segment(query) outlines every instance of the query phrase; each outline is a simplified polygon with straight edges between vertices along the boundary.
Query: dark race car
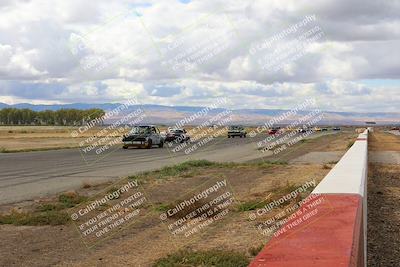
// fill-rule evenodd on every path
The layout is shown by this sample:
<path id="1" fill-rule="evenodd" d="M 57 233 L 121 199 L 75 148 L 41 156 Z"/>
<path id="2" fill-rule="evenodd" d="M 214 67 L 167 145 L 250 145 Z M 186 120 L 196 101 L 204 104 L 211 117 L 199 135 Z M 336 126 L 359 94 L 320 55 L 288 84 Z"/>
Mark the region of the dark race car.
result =
<path id="1" fill-rule="evenodd" d="M 230 126 L 228 130 L 228 138 L 234 138 L 235 136 L 239 136 L 241 139 L 242 137 L 246 138 L 247 134 L 247 133 L 244 128 L 245 127 L 239 126 Z"/>
<path id="2" fill-rule="evenodd" d="M 279 134 L 279 133 L 281 129 L 280 127 L 271 127 L 273 128 L 269 129 L 268 134 L 270 135 L 274 135 Z"/>
<path id="3" fill-rule="evenodd" d="M 123 148 L 126 149 L 129 147 L 144 147 L 149 149 L 156 145 L 161 148 L 164 143 L 164 139 L 161 135 L 159 130 L 156 126 L 152 125 L 144 125 L 142 126 L 135 126 L 128 134 L 123 136 Z"/>
<path id="4" fill-rule="evenodd" d="M 181 143 L 185 142 L 190 141 L 190 137 L 185 129 L 172 129 L 166 133 L 165 142 L 174 142 Z"/>

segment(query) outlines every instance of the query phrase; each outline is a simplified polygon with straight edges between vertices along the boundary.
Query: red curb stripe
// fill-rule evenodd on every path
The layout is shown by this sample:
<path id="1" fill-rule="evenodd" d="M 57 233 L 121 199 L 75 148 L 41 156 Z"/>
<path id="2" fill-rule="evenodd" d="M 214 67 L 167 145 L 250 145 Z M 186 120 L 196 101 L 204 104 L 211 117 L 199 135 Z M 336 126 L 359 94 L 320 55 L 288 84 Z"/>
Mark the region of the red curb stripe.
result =
<path id="1" fill-rule="evenodd" d="M 288 221 L 281 229 L 286 228 L 288 229 L 279 235 L 273 237 L 270 241 L 251 263 L 250 267 L 270 266 L 277 267 L 305 267 L 322 266 L 331 267 L 344 266 L 348 267 L 353 266 L 364 266 L 363 227 L 362 197 L 357 194 L 323 194 L 318 197 L 323 199 L 321 204 L 311 209 L 308 209 L 308 213 L 318 210 L 316 214 L 310 221 L 305 220 L 301 223 L 294 227 L 287 228 L 295 222 L 296 218 Z"/>

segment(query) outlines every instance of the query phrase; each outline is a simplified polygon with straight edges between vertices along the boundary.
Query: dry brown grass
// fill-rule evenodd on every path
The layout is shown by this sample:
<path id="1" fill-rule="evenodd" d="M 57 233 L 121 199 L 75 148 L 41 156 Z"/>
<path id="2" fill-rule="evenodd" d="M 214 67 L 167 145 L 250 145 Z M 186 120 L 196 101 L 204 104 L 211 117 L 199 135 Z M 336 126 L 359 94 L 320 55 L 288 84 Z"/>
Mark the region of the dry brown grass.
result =
<path id="1" fill-rule="evenodd" d="M 345 151 L 349 149 L 349 144 L 353 144 L 356 139 L 358 135 L 357 133 L 354 133 L 350 134 L 342 134 L 336 135 L 336 138 L 331 142 L 329 142 L 328 146 L 323 150 L 325 151 Z"/>
<path id="2" fill-rule="evenodd" d="M 268 239 L 256 229 L 256 222 L 249 221 L 249 212 L 232 210 L 222 221 L 210 225 L 192 238 L 173 237 L 168 230 L 159 220 L 159 215 L 164 212 L 148 205 L 145 212 L 150 214 L 146 220 L 134 224 L 104 243 L 90 251 L 83 249 L 79 244 L 79 239 L 73 227 L 64 227 L 62 231 L 55 228 L 38 228 L 24 229 L 16 227 L 3 232 L 2 238 L 8 243 L 18 244 L 19 250 L 23 251 L 16 263 L 22 265 L 28 261 L 40 266 L 45 264 L 91 266 L 101 265 L 114 266 L 121 263 L 134 262 L 136 266 L 149 266 L 157 260 L 182 249 L 192 249 L 196 251 L 209 251 L 217 249 L 245 254 L 250 260 Z M 327 171 L 323 170 L 320 165 L 274 165 L 241 164 L 237 165 L 199 167 L 200 171 L 189 177 L 184 177 L 184 173 L 178 173 L 165 179 L 157 179 L 158 173 L 149 173 L 146 177 L 142 177 L 143 187 L 152 203 L 170 204 L 181 198 L 209 179 L 224 176 L 231 186 L 234 196 L 238 203 L 249 200 L 265 199 L 271 191 L 277 188 L 286 188 L 287 184 L 302 184 L 313 179 L 321 180 Z M 10 263 L 7 259 L 13 259 L 13 246 L 0 251 L 0 265 Z M 46 256 L 40 255 L 34 252 L 39 247 L 47 251 Z M 104 190 L 105 186 L 96 186 L 83 190 Z M 69 242 L 60 242 L 60 240 L 72 240 Z"/>
<path id="3" fill-rule="evenodd" d="M 27 151 L 42 150 L 66 148 L 72 148 L 79 147 L 79 143 L 91 136 L 98 136 L 102 128 L 96 127 L 85 132 L 76 137 L 72 137 L 71 133 L 77 130 L 77 127 L 47 126 L 0 126 L 0 147 L 3 151 L 0 152 L 8 152 Z"/>
<path id="4" fill-rule="evenodd" d="M 372 151 L 400 151 L 400 136 L 397 136 L 389 133 L 379 132 L 375 132 L 370 135 L 369 140 L 369 150 Z"/>
<path id="5" fill-rule="evenodd" d="M 10 152 L 27 151 L 42 150 L 66 148 L 74 148 L 79 147 L 79 143 L 86 140 L 89 137 L 94 136 L 101 137 L 100 131 L 104 128 L 99 127 L 95 127 L 76 137 L 72 137 L 71 133 L 78 130 L 78 127 L 48 126 L 0 126 L 0 152 Z M 219 136 L 227 136 L 227 131 L 222 127 L 211 130 L 207 127 L 197 129 L 193 126 L 185 127 L 193 139 L 212 135 Z M 119 128 L 121 134 L 113 137 L 121 136 L 129 131 L 127 130 Z M 160 127 L 160 131 L 164 132 L 167 131 L 167 127 Z"/>

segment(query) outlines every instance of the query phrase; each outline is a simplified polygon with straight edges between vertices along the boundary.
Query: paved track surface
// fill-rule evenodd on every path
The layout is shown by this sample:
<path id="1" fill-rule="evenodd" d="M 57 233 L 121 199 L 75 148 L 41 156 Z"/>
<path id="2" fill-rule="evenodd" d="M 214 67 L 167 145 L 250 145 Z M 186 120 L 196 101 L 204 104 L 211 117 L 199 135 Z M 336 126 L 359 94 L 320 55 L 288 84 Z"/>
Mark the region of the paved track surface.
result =
<path id="1" fill-rule="evenodd" d="M 78 149 L 70 149 L 50 151 L 15 153 L 0 153 L 0 204 L 11 203 L 45 196 L 80 187 L 84 182 L 95 183 L 107 181 L 134 174 L 139 172 L 157 169 L 167 165 L 176 164 L 187 160 L 200 159 L 222 162 L 246 162 L 270 155 L 270 151 L 262 154 L 257 148 L 257 142 L 266 138 L 266 134 L 261 134 L 254 138 L 216 138 L 190 154 L 183 153 L 189 146 L 178 152 L 172 152 L 173 147 L 166 146 L 162 148 L 144 149 L 131 149 L 125 150 L 119 147 L 115 147 L 99 155 L 92 154 L 84 157 Z M 330 133 L 317 133 L 308 138 L 314 138 Z"/>

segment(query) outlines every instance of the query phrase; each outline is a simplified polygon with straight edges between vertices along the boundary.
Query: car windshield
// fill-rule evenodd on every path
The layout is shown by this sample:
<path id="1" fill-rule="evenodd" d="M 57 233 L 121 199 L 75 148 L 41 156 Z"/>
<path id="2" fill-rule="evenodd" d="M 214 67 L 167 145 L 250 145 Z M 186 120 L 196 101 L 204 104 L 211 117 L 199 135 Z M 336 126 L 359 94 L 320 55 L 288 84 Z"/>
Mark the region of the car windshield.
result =
<path id="1" fill-rule="evenodd" d="M 130 134 L 147 134 L 151 132 L 151 128 L 146 126 L 137 126 L 139 127 L 135 127 L 131 130 Z"/>
<path id="2" fill-rule="evenodd" d="M 232 126 L 231 125 L 230 130 L 240 130 L 243 128 L 239 126 Z"/>

